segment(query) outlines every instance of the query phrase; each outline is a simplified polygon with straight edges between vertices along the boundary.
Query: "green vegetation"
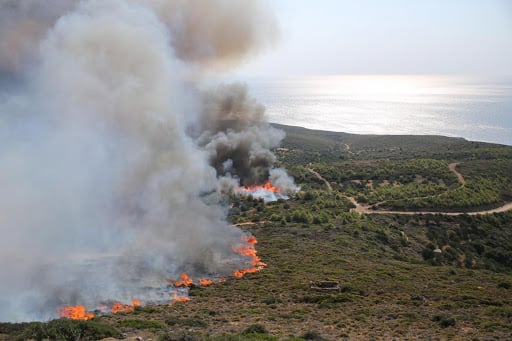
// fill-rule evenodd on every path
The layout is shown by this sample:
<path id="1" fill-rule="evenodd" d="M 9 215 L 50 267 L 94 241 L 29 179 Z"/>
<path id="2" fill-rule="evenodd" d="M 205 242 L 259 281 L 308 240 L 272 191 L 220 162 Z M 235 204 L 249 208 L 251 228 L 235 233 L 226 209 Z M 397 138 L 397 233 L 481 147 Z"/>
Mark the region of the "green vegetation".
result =
<path id="1" fill-rule="evenodd" d="M 84 322 L 57 320 L 46 323 L 0 324 L 0 341 L 5 334 L 11 339 L 93 339 L 111 336 L 118 337 L 121 331 L 130 337 L 144 333 L 156 340 L 291 340 L 414 339 L 508 339 L 512 328 L 512 211 L 475 215 L 463 213 L 494 208 L 512 200 L 512 147 L 434 136 L 369 136 L 314 131 L 286 126 L 287 138 L 276 152 L 280 162 L 295 178 L 302 190 L 291 200 L 268 203 L 251 198 L 232 198 L 228 220 L 256 236 L 258 254 L 268 266 L 261 271 L 204 288 L 191 288 L 191 301 L 167 306 L 139 307 L 130 313 L 107 315 Z M 339 282 L 339 290 L 332 292 L 311 291 L 310 281 L 326 280 Z M 454 163 L 465 180 L 461 181 L 448 166 Z M 400 214 L 383 210 L 404 211 Z"/>
<path id="2" fill-rule="evenodd" d="M 451 326 L 455 326 L 456 322 L 456 321 L 454 318 L 448 317 L 441 315 L 435 315 L 432 320 L 439 323 L 439 325 L 443 328 L 445 328 Z"/>
<path id="3" fill-rule="evenodd" d="M 14 340 L 25 340 L 29 339 L 38 340 L 67 340 L 71 341 L 80 340 L 97 340 L 109 337 L 118 337 L 122 334 L 118 330 L 108 325 L 94 321 L 76 321 L 65 319 L 58 319 L 43 323 L 39 322 L 21 323 L 0 323 L 0 340 L 3 334 L 9 335 L 9 339 Z"/>
<path id="4" fill-rule="evenodd" d="M 183 326 L 196 327 L 203 328 L 207 327 L 207 323 L 201 319 L 197 318 L 180 318 L 172 316 L 165 320 L 165 323 L 170 326 L 180 325 Z"/>
<path id="5" fill-rule="evenodd" d="M 147 320 L 134 319 L 130 319 L 128 320 L 123 320 L 118 323 L 119 328 L 120 327 L 125 327 L 139 329 L 154 329 L 163 328 L 164 326 L 163 324 L 157 321 Z"/>

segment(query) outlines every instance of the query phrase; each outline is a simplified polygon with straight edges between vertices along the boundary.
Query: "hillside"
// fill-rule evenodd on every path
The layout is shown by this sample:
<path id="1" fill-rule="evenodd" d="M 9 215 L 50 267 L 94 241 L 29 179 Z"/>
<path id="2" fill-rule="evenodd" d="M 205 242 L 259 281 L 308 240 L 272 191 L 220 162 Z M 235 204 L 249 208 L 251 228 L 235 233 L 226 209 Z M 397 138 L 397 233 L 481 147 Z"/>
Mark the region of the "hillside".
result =
<path id="1" fill-rule="evenodd" d="M 262 271 L 206 287 L 193 286 L 190 290 L 191 301 L 165 306 L 138 307 L 133 312 L 103 315 L 88 321 L 55 320 L 48 323 L 0 323 L 0 339 L 97 339 L 111 337 L 139 338 L 158 340 L 421 340 L 428 339 L 473 340 L 508 339 L 512 332 L 512 211 L 484 214 L 488 210 L 502 207 L 512 200 L 512 147 L 439 136 L 383 136 L 346 134 L 275 125 L 287 131 L 287 137 L 276 151 L 280 164 L 288 170 L 302 190 L 293 198 L 270 203 L 249 199 L 233 199 L 231 203 L 238 210 L 228 219 L 256 237 L 258 254 L 267 265 Z M 339 291 L 312 291 L 310 281 L 331 281 L 339 283 Z M 364 214 L 355 208 L 365 207 Z"/>

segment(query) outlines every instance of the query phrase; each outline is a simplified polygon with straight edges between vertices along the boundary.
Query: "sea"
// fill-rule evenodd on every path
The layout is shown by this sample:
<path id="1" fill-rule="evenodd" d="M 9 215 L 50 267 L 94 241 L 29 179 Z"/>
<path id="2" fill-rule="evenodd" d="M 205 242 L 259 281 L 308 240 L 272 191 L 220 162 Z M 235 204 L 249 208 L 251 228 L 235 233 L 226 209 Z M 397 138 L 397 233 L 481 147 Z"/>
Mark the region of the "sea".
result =
<path id="1" fill-rule="evenodd" d="M 512 78 L 505 79 L 452 76 L 410 75 L 331 75 L 276 78 L 253 78 L 245 79 L 251 96 L 266 106 L 266 117 L 270 122 L 323 130 L 362 134 L 423 135 L 439 135 L 464 138 L 468 140 L 497 143 L 512 146 Z"/>

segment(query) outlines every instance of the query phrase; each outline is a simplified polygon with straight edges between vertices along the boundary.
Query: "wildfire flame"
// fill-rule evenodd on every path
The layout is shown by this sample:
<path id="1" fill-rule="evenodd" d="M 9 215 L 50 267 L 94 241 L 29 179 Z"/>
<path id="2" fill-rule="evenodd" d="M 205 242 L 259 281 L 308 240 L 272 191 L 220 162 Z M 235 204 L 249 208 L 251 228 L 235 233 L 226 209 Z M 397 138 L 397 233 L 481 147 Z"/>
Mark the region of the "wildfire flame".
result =
<path id="1" fill-rule="evenodd" d="M 169 285 L 176 287 L 189 287 L 194 283 L 193 279 L 189 277 L 187 273 L 182 273 L 180 276 L 181 280 L 175 281 L 169 280 Z M 208 286 L 212 284 L 213 282 L 212 280 L 205 278 L 200 278 L 199 281 L 199 285 L 204 286 Z"/>
<path id="2" fill-rule="evenodd" d="M 193 284 L 193 280 L 185 273 L 182 273 L 180 276 L 181 280 L 175 281 L 173 281 L 169 280 L 169 284 L 176 287 L 188 287 Z"/>
<path id="3" fill-rule="evenodd" d="M 174 290 L 173 293 L 172 297 L 173 297 L 172 301 L 169 302 L 169 305 L 171 305 L 176 302 L 185 302 L 190 300 L 190 298 L 186 296 L 180 296 L 178 290 Z"/>
<path id="4" fill-rule="evenodd" d="M 84 306 L 79 305 L 75 306 L 68 306 L 61 308 L 58 316 L 75 320 L 87 320 L 95 317 L 94 313 L 86 310 Z M 123 304 L 119 302 L 115 302 L 109 309 L 106 305 L 101 305 L 99 309 L 103 311 L 108 311 L 114 313 L 125 312 L 129 312 L 133 311 L 136 306 L 141 306 L 141 301 L 135 298 L 130 305 Z"/>
<path id="5" fill-rule="evenodd" d="M 275 193 L 280 193 L 281 191 L 280 189 L 274 186 L 268 181 L 266 183 L 262 185 L 258 185 L 248 186 L 242 187 L 242 190 L 250 192 L 253 192 L 261 190 L 269 191 Z"/>
<path id="6" fill-rule="evenodd" d="M 141 305 L 141 303 L 139 300 L 135 299 L 136 300 L 133 300 L 131 305 L 126 305 L 119 302 L 114 303 L 114 304 L 110 309 L 111 312 L 113 313 L 126 312 L 130 312 L 134 310 L 134 308 Z"/>
<path id="7" fill-rule="evenodd" d="M 252 236 L 248 237 L 244 237 L 242 241 L 242 245 L 238 247 L 234 246 L 231 247 L 232 251 L 241 255 L 250 257 L 250 262 L 248 262 L 249 267 L 235 270 L 232 275 L 237 278 L 242 278 L 245 274 L 257 272 L 267 265 L 257 256 L 257 252 L 254 246 L 257 242 L 256 238 Z"/>
<path id="8" fill-rule="evenodd" d="M 212 284 L 214 282 L 206 278 L 201 278 L 200 281 L 200 285 L 203 286 L 208 286 Z"/>
<path id="9" fill-rule="evenodd" d="M 238 187 L 235 191 L 235 194 L 243 196 L 251 196 L 257 199 L 261 199 L 266 202 L 276 201 L 280 199 L 288 199 L 288 196 L 282 192 L 281 188 L 276 187 L 270 182 L 268 181 L 262 185 L 255 185 L 242 187 Z"/>
<path id="10" fill-rule="evenodd" d="M 241 278 L 248 273 L 253 273 L 260 270 L 267 265 L 258 257 L 254 246 L 257 242 L 256 238 L 252 236 L 244 236 L 239 244 L 231 246 L 231 250 L 237 254 L 250 258 L 246 263 L 247 267 L 235 270 L 232 275 L 237 278 Z M 179 280 L 175 281 L 169 280 L 169 285 L 175 288 L 170 294 L 172 299 L 169 304 L 177 302 L 185 302 L 191 299 L 187 296 L 186 287 L 190 287 L 195 281 L 185 273 L 182 273 Z M 95 317 L 94 313 L 87 310 L 85 306 L 78 305 L 76 306 L 67 306 L 60 309 L 58 316 L 76 320 L 87 320 Z M 98 309 L 102 312 L 107 312 L 116 313 L 133 311 L 137 306 L 141 306 L 141 301 L 135 298 L 131 304 L 124 304 L 120 302 L 116 302 L 111 306 L 101 305 Z M 212 284 L 212 280 L 205 278 L 199 278 L 199 285 L 204 286 L 208 286 Z M 218 282 L 221 283 L 226 279 L 219 279 Z"/>
<path id="11" fill-rule="evenodd" d="M 78 306 L 69 306 L 61 308 L 59 312 L 59 316 L 71 319 L 78 320 L 86 320 L 90 319 L 94 317 L 94 313 L 87 311 L 85 307 L 80 305 L 76 305 Z"/>

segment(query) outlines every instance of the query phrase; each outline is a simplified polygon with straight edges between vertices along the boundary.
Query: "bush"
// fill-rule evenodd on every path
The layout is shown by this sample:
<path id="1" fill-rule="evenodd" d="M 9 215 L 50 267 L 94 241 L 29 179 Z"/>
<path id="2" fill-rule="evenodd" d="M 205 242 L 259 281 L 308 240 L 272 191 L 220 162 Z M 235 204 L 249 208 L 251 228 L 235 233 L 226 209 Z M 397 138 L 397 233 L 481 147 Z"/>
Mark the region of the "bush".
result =
<path id="1" fill-rule="evenodd" d="M 317 295 L 307 295 L 297 298 L 297 302 L 302 303 L 317 303 L 319 308 L 330 308 L 340 303 L 352 302 L 356 296 L 345 293 L 340 294 L 332 295 L 325 295 L 321 294 Z"/>
<path id="2" fill-rule="evenodd" d="M 327 340 L 320 336 L 320 334 L 315 331 L 309 331 L 307 332 L 301 336 L 304 340 L 321 341 L 325 341 Z"/>
<path id="3" fill-rule="evenodd" d="M 304 196 L 304 200 L 308 200 L 307 201 L 315 199 L 317 196 L 317 194 L 311 191 L 306 191 L 308 192 L 305 192 Z"/>
<path id="4" fill-rule="evenodd" d="M 268 333 L 266 329 L 262 325 L 258 324 L 253 324 L 246 328 L 246 329 L 241 333 L 245 335 L 248 334 L 266 334 Z"/>
<path id="5" fill-rule="evenodd" d="M 207 327 L 207 323 L 204 321 L 200 319 L 194 318 L 180 318 L 173 316 L 171 316 L 166 319 L 165 323 L 170 326 L 179 325 L 191 327 L 198 327 L 203 328 Z"/>
<path id="6" fill-rule="evenodd" d="M 498 288 L 510 289 L 511 288 L 511 284 L 508 282 L 501 282 L 498 284 Z"/>
<path id="7" fill-rule="evenodd" d="M 424 248 L 422 251 L 422 256 L 424 260 L 429 260 L 434 258 L 435 254 L 433 250 L 429 248 Z"/>
<path id="8" fill-rule="evenodd" d="M 166 324 L 170 326 L 175 326 L 173 325 L 179 324 L 180 320 L 180 319 L 174 316 L 169 316 L 165 321 Z"/>
<path id="9" fill-rule="evenodd" d="M 45 340 L 43 339 L 58 340 L 96 340 L 111 337 L 120 337 L 120 332 L 109 326 L 93 321 L 80 321 L 65 319 L 58 319 L 43 323 L 32 323 L 28 324 L 28 329 L 23 332 L 21 338 L 26 339 Z"/>
<path id="10" fill-rule="evenodd" d="M 194 327 L 198 327 L 203 328 L 207 327 L 207 323 L 200 319 L 194 318 L 183 318 L 185 319 L 181 319 L 180 323 L 184 326 Z"/>
<path id="11" fill-rule="evenodd" d="M 292 221 L 300 223 L 310 223 L 312 219 L 312 218 L 311 214 L 302 209 L 298 209 L 294 211 L 293 212 L 291 217 Z"/>
<path id="12" fill-rule="evenodd" d="M 138 329 L 155 329 L 164 328 L 165 326 L 161 323 L 157 321 L 149 320 L 123 320 L 117 324 L 121 327 L 128 327 Z"/>
<path id="13" fill-rule="evenodd" d="M 277 298 L 272 296 L 273 297 L 268 297 L 263 300 L 263 304 L 264 303 L 268 305 L 273 304 L 280 303 L 282 302 L 281 299 Z"/>
<path id="14" fill-rule="evenodd" d="M 157 341 L 205 341 L 210 339 L 205 337 L 198 335 L 192 332 L 184 331 L 177 331 L 179 332 L 175 332 L 166 334 L 162 334 L 158 335 Z"/>
<path id="15" fill-rule="evenodd" d="M 442 328 L 446 328 L 450 326 L 455 326 L 456 322 L 456 321 L 454 318 L 441 315 L 435 315 L 432 319 L 432 321 L 436 322 L 440 323 L 439 324 Z"/>

